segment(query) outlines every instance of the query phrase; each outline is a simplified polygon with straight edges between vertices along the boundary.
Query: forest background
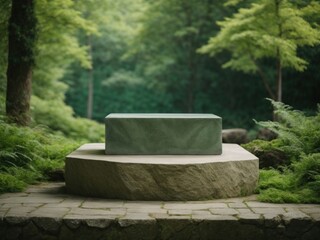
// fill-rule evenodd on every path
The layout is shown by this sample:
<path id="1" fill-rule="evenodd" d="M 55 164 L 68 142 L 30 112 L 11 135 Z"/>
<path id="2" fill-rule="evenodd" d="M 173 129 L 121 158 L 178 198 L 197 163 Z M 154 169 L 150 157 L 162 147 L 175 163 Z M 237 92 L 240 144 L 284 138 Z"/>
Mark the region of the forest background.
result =
<path id="1" fill-rule="evenodd" d="M 276 120 L 280 122 L 264 122 L 260 126 L 267 127 L 279 136 L 270 142 L 256 140 L 245 147 L 259 157 L 263 167 L 260 154 L 266 152 L 267 161 L 271 163 L 270 156 L 280 156 L 271 170 L 261 170 L 258 191 L 261 200 L 280 202 L 320 202 L 320 109 L 316 107 L 320 100 L 320 75 L 319 70 L 320 48 L 320 2 L 315 0 L 231 0 L 221 1 L 199 0 L 32 0 L 0 0 L 0 192 L 19 191 L 29 184 L 44 180 L 62 180 L 65 156 L 83 143 L 104 141 L 105 132 L 103 122 L 105 116 L 110 113 L 215 113 L 223 118 L 223 128 L 244 128 L 250 131 L 250 138 L 254 138 L 258 128 L 254 120 Z M 13 109 L 26 104 L 12 95 L 8 98 L 7 83 L 12 76 L 19 76 L 19 69 L 12 68 L 8 71 L 8 59 L 14 64 L 20 61 L 24 63 L 32 59 L 32 85 L 31 108 L 25 108 L 29 117 L 18 113 L 13 119 L 8 107 L 11 101 Z M 13 1 L 31 5 L 31 11 L 25 13 L 33 16 L 29 22 L 33 28 L 21 35 L 9 23 Z M 9 28 L 15 33 L 16 40 L 26 43 L 27 53 L 31 53 L 30 59 L 20 54 L 8 58 L 9 49 L 16 51 L 20 46 L 9 47 Z M 15 92 L 17 86 L 10 84 L 9 93 Z M 25 27 L 29 21 L 20 21 L 21 26 Z M 294 111 L 282 102 L 302 111 Z M 278 101 L 271 104 L 266 98 Z"/>
<path id="2" fill-rule="evenodd" d="M 212 57 L 197 50 L 207 44 L 209 39 L 218 34 L 220 27 L 216 22 L 232 16 L 239 9 L 260 1 L 226 1 L 213 1 L 201 0 L 197 1 L 169 0 L 154 1 L 150 0 L 88 1 L 57 0 L 53 1 L 38 0 L 35 7 L 38 21 L 35 64 L 32 87 L 33 94 L 31 103 L 33 118 L 36 124 L 43 124 L 68 135 L 68 117 L 81 117 L 103 122 L 104 117 L 111 112 L 156 112 L 163 113 L 182 112 L 213 113 L 223 117 L 223 128 L 240 127 L 250 129 L 254 127 L 252 119 L 263 120 L 272 119 L 272 108 L 265 98 L 270 96 L 265 88 L 257 71 L 239 71 L 222 67 L 231 57 L 230 51 L 225 50 Z M 297 71 L 293 68 L 284 68 L 283 73 L 283 102 L 297 108 L 311 113 L 316 110 L 316 105 L 320 100 L 320 75 L 319 70 L 320 46 L 304 46 L 297 49 L 297 54 L 309 63 L 303 71 Z M 10 14 L 10 0 L 1 0 L 1 32 L 0 47 L 1 53 L 0 76 L 1 110 L 4 111 L 4 101 L 6 82 L 7 52 L 7 21 Z M 258 60 L 267 82 L 273 87 L 276 82 L 275 61 L 267 57 Z M 301 9 L 315 1 L 295 1 Z M 314 24 L 320 19 L 312 19 Z M 265 22 L 267 28 L 269 23 Z"/>

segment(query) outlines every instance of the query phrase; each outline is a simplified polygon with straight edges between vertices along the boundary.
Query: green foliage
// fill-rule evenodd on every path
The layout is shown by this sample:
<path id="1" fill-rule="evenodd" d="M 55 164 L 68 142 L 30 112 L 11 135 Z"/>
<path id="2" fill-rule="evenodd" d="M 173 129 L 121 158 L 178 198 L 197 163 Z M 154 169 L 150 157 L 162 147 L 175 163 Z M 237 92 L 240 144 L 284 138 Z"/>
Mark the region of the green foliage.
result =
<path id="1" fill-rule="evenodd" d="M 196 50 L 207 42 L 208 38 L 220 31 L 215 22 L 234 13 L 234 8 L 224 8 L 223 2 L 167 0 L 151 1 L 136 1 L 120 0 L 118 1 L 107 1 L 104 24 L 100 24 L 101 20 L 93 20 L 95 14 L 100 15 L 100 11 L 93 10 L 89 12 L 88 18 L 98 23 L 99 36 L 92 36 L 92 70 L 94 86 L 93 97 L 93 120 L 102 121 L 106 114 L 113 112 L 184 112 L 188 111 L 214 113 L 223 117 L 225 128 L 239 127 L 250 128 L 254 125 L 252 118 L 265 119 L 272 119 L 271 109 L 263 99 L 266 94 L 262 84 L 257 84 L 259 76 L 224 70 L 220 67 L 222 63 L 228 60 L 229 54 L 225 51 L 212 58 L 205 55 L 196 54 Z M 289 69 L 284 72 L 285 77 L 291 80 L 284 82 L 285 101 L 301 109 L 309 109 L 313 112 L 315 99 L 320 99 L 314 87 L 319 83 L 320 76 L 316 68 L 320 52 L 315 48 L 299 49 L 299 56 L 311 63 L 310 67 L 302 74 L 308 74 L 308 78 L 291 71 L 288 77 Z M 83 117 L 87 116 L 88 82 L 90 72 L 80 67 L 79 63 L 73 63 L 70 68 L 68 74 L 64 76 L 63 81 L 71 87 L 67 91 L 66 102 L 73 108 L 76 114 Z M 274 76 L 273 68 L 274 64 L 267 59 L 259 62 L 269 78 Z M 82 34 L 79 39 L 81 43 L 87 44 L 87 38 Z M 96 7 L 89 4 L 82 9 L 89 9 Z M 302 84 L 301 79 L 309 79 Z M 302 95 L 303 90 L 307 93 Z M 298 83 L 301 88 L 297 88 Z"/>
<path id="2" fill-rule="evenodd" d="M 293 167 L 296 177 L 297 186 L 305 186 L 316 193 L 317 193 L 317 197 L 320 197 L 320 153 L 315 153 L 317 154 L 312 154 L 306 155 L 301 157 L 301 160 L 293 163 Z"/>
<path id="3" fill-rule="evenodd" d="M 257 190 L 259 194 L 259 199 L 263 201 L 276 202 L 316 203 L 320 203 L 320 114 L 319 110 L 315 116 L 307 116 L 302 112 L 293 109 L 289 106 L 282 103 L 271 101 L 275 109 L 275 113 L 280 122 L 258 122 L 261 126 L 266 127 L 278 134 L 278 138 L 269 142 L 259 140 L 250 143 L 244 146 L 251 152 L 258 148 L 260 148 L 265 151 L 274 150 L 279 150 L 285 153 L 288 157 L 290 161 L 288 165 L 283 167 L 281 171 L 272 169 L 260 171 L 260 178 Z"/>
<path id="4" fill-rule="evenodd" d="M 290 165 L 291 170 L 287 169 L 283 172 L 276 170 L 260 170 L 259 186 L 257 190 L 259 200 L 269 202 L 282 203 L 286 202 L 291 203 L 320 203 L 320 158 L 320 154 L 312 154 L 308 156 L 302 157 L 299 162 L 295 162 L 291 167 Z"/>
<path id="5" fill-rule="evenodd" d="M 258 200 L 266 202 L 279 203 L 296 203 L 309 202 L 309 199 L 305 199 L 305 201 L 301 201 L 301 198 L 303 198 L 303 196 L 301 196 L 297 193 L 293 193 L 287 190 L 282 190 L 278 188 L 273 188 L 271 187 L 260 193 L 260 195 L 258 195 Z"/>
<path id="6" fill-rule="evenodd" d="M 38 182 L 36 181 L 43 179 L 44 177 L 41 173 L 43 172 L 39 171 L 32 167 L 28 169 L 20 167 L 11 167 L 5 169 L 5 172 L 13 176 L 19 180 L 27 184 L 33 184 Z"/>
<path id="7" fill-rule="evenodd" d="M 250 8 L 242 8 L 231 18 L 227 18 L 223 21 L 218 22 L 221 29 L 218 35 L 210 39 L 208 44 L 201 48 L 200 52 L 214 55 L 224 50 L 229 50 L 232 54 L 231 60 L 224 64 L 224 67 L 228 67 L 246 72 L 257 72 L 257 67 L 256 60 L 263 58 L 277 58 L 277 48 L 281 53 L 281 61 L 284 67 L 292 67 L 300 72 L 306 68 L 306 61 L 297 56 L 297 47 L 305 45 L 314 45 L 320 42 L 319 29 L 313 28 L 311 24 L 305 20 L 306 12 L 304 8 L 298 8 L 293 2 L 286 0 L 271 1 L 269 0 L 259 0 L 251 4 Z M 309 8 L 308 14 L 314 14 L 317 10 Z M 317 5 L 319 4 L 313 1 L 313 4 Z"/>
<path id="8" fill-rule="evenodd" d="M 317 13 L 320 3 L 311 0 L 311 4 L 306 6 L 301 6 L 294 1 L 286 0 L 255 0 L 257 1 L 246 1 L 252 4 L 246 8 L 241 8 L 232 17 L 228 17 L 216 23 L 221 27 L 220 32 L 209 40 L 208 43 L 199 49 L 199 53 L 205 53 L 214 56 L 224 51 L 230 52 L 231 56 L 228 61 L 223 64 L 223 68 L 229 68 L 247 73 L 254 73 L 260 76 L 271 98 L 281 100 L 281 76 L 282 68 L 292 68 L 298 71 L 304 71 L 308 63 L 306 60 L 298 56 L 298 47 L 305 46 L 314 46 L 320 43 L 320 30 L 316 22 L 311 16 Z M 266 60 L 274 59 L 277 64 L 276 70 L 279 83 L 275 87 L 270 78 L 270 74 L 265 70 Z M 229 5 L 235 5 L 240 1 L 228 1 Z"/>
<path id="9" fill-rule="evenodd" d="M 0 150 L 0 191 L 19 191 L 28 184 L 35 183 L 40 180 L 46 179 L 46 173 L 50 170 L 63 168 L 65 156 L 77 147 L 79 143 L 50 133 L 45 129 L 37 127 L 38 128 L 19 127 L 1 120 L 0 125 Z"/>
<path id="10" fill-rule="evenodd" d="M 273 122 L 269 121 L 265 122 L 259 122 L 259 126 L 265 127 L 273 131 L 278 134 L 280 140 L 276 140 L 277 142 L 282 141 L 278 144 L 278 148 L 288 154 L 292 161 L 300 158 L 301 153 L 307 154 L 316 153 L 320 152 L 320 107 L 318 111 L 315 116 L 307 116 L 301 111 L 294 110 L 289 106 L 282 103 L 270 100 L 275 110 L 274 112 L 279 119 L 279 122 Z"/>
<path id="11" fill-rule="evenodd" d="M 267 141 L 256 139 L 258 140 L 254 140 L 246 144 L 241 145 L 249 151 L 252 152 L 258 151 L 256 150 L 267 151 L 274 149 L 278 149 L 282 146 L 282 142 L 279 138 L 272 141 Z"/>
<path id="12" fill-rule="evenodd" d="M 74 113 L 71 107 L 65 105 L 62 101 L 56 100 L 46 101 L 34 96 L 32 99 L 32 112 L 35 126 L 39 125 L 39 124 L 47 127 L 49 131 L 56 134 L 60 134 L 71 139 L 81 141 L 100 142 L 104 142 L 104 125 L 98 123 L 94 121 L 82 118 L 74 117 Z"/>
<path id="13" fill-rule="evenodd" d="M 16 177 L 9 174 L 3 173 L 0 172 L 0 193 L 9 192 L 17 192 L 23 190 L 26 186 L 26 184 L 22 181 L 18 180 Z"/>
<path id="14" fill-rule="evenodd" d="M 294 178 L 291 171 L 287 170 L 282 174 L 277 170 L 272 169 L 270 170 L 260 170 L 259 183 L 259 187 L 258 185 L 257 191 L 265 190 L 269 188 L 276 188 L 281 190 L 285 190 L 289 189 L 293 186 L 292 182 Z"/>

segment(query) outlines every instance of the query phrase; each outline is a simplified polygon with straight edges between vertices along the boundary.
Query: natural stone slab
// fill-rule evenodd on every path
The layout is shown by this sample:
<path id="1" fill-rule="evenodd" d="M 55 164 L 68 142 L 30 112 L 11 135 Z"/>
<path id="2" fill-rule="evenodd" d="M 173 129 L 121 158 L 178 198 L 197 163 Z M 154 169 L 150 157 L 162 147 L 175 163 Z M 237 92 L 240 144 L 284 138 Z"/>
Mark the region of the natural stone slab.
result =
<path id="1" fill-rule="evenodd" d="M 198 215 L 194 215 L 193 214 L 192 219 L 202 220 L 206 220 L 204 221 L 208 220 L 223 221 L 235 221 L 238 219 L 234 217 L 229 215 L 211 215 L 205 216 L 205 218 L 202 217 L 204 216 Z"/>
<path id="2" fill-rule="evenodd" d="M 223 209 L 219 208 L 217 209 L 209 209 L 212 214 L 217 215 L 235 215 L 240 213 L 234 209 L 230 208 Z"/>
<path id="3" fill-rule="evenodd" d="M 253 213 L 250 209 L 246 208 L 236 208 L 236 209 L 240 214 L 244 214 Z"/>
<path id="4" fill-rule="evenodd" d="M 83 208 L 97 208 L 101 209 L 110 208 L 122 208 L 124 203 L 123 201 L 112 201 L 112 202 L 107 200 L 103 200 L 99 199 L 100 200 L 88 200 L 84 201 L 82 205 L 80 206 Z"/>
<path id="5" fill-rule="evenodd" d="M 143 209 L 145 208 L 129 208 L 131 209 L 127 209 L 127 213 L 151 213 L 149 214 L 156 213 L 167 213 L 167 210 L 163 209 L 154 209 L 150 208 L 152 209 L 147 208 Z"/>
<path id="6" fill-rule="evenodd" d="M 124 207 L 127 208 L 142 209 L 140 208 L 147 209 L 161 209 L 163 204 L 163 202 L 155 201 L 132 201 L 124 203 Z"/>
<path id="7" fill-rule="evenodd" d="M 183 209 L 180 209 L 176 210 L 168 210 L 168 214 L 171 215 L 190 215 L 192 214 L 192 210 Z"/>
<path id="8" fill-rule="evenodd" d="M 235 203 L 230 203 L 228 204 L 230 208 L 236 208 L 243 209 L 241 208 L 245 209 L 248 208 L 247 205 L 241 202 L 237 202 Z"/>
<path id="9" fill-rule="evenodd" d="M 286 213 L 284 209 L 282 208 L 274 208 L 268 207 L 270 208 L 251 208 L 251 209 L 254 213 L 261 214 L 266 214 L 271 213 L 282 214 Z"/>
<path id="10" fill-rule="evenodd" d="M 37 208 L 31 207 L 18 207 L 14 208 L 11 208 L 6 214 L 7 218 L 8 216 L 13 217 L 26 216 L 36 209 Z"/>
<path id="11" fill-rule="evenodd" d="M 140 155 L 163 154 L 181 154 L 185 155 L 190 154 L 221 154 L 222 150 L 222 141 L 221 134 L 222 122 L 221 118 L 212 114 L 110 114 L 105 118 L 106 128 L 106 154 L 135 154 Z"/>
<path id="12" fill-rule="evenodd" d="M 104 155 L 104 144 L 86 144 L 66 157 L 66 173 L 65 177 L 67 190 L 71 193 L 95 197 L 101 197 L 113 199 L 144 200 L 204 200 L 209 199 L 234 197 L 251 194 L 255 189 L 258 179 L 258 159 L 253 155 L 238 145 L 234 144 L 223 144 L 223 155 L 152 155 L 135 156 L 121 155 Z M 82 206 L 86 206 L 85 202 Z"/>

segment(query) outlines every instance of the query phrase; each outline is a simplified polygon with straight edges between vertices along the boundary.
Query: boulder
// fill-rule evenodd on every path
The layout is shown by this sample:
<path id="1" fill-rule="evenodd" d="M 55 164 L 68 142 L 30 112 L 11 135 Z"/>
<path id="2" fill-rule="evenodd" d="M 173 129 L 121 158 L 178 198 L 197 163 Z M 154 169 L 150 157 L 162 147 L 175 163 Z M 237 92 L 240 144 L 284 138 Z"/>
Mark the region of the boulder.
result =
<path id="1" fill-rule="evenodd" d="M 223 143 L 232 143 L 243 144 L 248 142 L 248 137 L 247 130 L 245 129 L 239 128 L 236 128 L 232 129 L 226 129 L 222 130 L 222 139 Z"/>

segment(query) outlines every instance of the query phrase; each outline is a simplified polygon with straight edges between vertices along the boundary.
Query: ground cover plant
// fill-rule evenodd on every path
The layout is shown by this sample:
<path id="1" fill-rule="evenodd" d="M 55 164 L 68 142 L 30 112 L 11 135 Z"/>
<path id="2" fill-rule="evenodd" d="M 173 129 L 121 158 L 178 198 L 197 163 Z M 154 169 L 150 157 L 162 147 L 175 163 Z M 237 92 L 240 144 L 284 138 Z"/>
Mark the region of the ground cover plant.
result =
<path id="1" fill-rule="evenodd" d="M 29 184 L 33 184 L 41 181 L 48 180 L 48 173 L 56 169 L 62 169 L 64 165 L 64 159 L 67 154 L 79 145 L 79 142 L 68 139 L 64 137 L 51 134 L 48 130 L 40 127 L 31 128 L 29 127 L 20 127 L 13 124 L 8 124 L 2 119 L 0 122 L 0 176 L 0 193 L 7 192 L 21 191 Z"/>
<path id="2" fill-rule="evenodd" d="M 273 169 L 270 167 L 260 170 L 260 176 L 259 185 L 257 189 L 258 199 L 262 201 L 282 203 L 284 202 L 305 203 L 320 203 L 320 106 L 318 106 L 318 110 L 314 116 L 308 116 L 304 113 L 293 109 L 289 106 L 279 102 L 271 101 L 275 111 L 275 115 L 279 121 L 258 122 L 260 126 L 265 127 L 275 132 L 279 137 L 269 142 L 260 140 L 256 140 L 243 146 L 253 153 L 260 151 L 277 151 L 283 154 L 287 160 L 279 164 L 275 164 Z"/>
<path id="3" fill-rule="evenodd" d="M 52 178 L 57 177 L 54 173 L 59 173 L 59 180 L 63 180 L 63 175 L 64 161 L 66 156 L 80 145 L 86 142 L 102 142 L 104 134 L 104 126 L 88 119 L 74 117 L 73 109 L 57 101 L 56 104 L 43 101 L 34 97 L 32 104 L 34 111 L 32 111 L 32 124 L 28 127 L 19 126 L 8 121 L 1 110 L 4 109 L 4 100 L 0 95 L 0 193 L 9 192 L 21 191 L 29 184 L 34 184 L 43 181 L 52 180 Z"/>

